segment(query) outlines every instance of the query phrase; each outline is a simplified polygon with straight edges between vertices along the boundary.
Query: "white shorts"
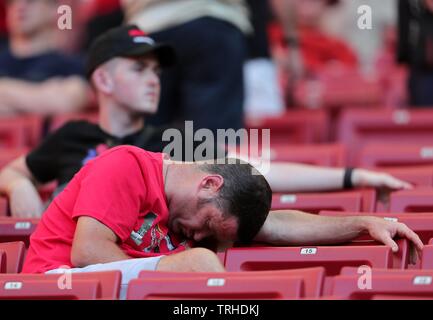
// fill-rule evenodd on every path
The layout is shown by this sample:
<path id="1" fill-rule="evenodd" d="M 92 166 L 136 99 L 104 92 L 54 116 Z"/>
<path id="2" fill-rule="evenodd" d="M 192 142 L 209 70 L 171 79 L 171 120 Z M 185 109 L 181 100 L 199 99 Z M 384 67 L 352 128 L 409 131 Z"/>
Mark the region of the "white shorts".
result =
<path id="1" fill-rule="evenodd" d="M 121 272 L 122 276 L 121 286 L 120 291 L 120 299 L 124 299 L 126 298 L 128 283 L 133 279 L 138 278 L 139 273 L 143 270 L 148 270 L 152 271 L 156 270 L 158 264 L 160 260 L 163 256 L 156 257 L 142 258 L 123 260 L 109 263 L 89 265 L 89 266 L 81 268 L 62 268 L 51 270 L 46 272 L 46 274 L 62 274 L 67 272 L 70 273 L 78 273 L 93 272 L 112 271 L 117 270 Z"/>

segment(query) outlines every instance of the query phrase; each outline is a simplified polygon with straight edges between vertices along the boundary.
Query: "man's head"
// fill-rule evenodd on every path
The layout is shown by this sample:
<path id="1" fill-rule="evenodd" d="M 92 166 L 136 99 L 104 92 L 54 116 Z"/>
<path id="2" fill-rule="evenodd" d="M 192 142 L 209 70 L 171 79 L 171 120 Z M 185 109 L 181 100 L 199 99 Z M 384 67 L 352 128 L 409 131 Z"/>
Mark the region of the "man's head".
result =
<path id="1" fill-rule="evenodd" d="M 103 96 L 119 107 L 124 108 L 133 113 L 146 114 L 152 114 L 156 112 L 159 101 L 160 91 L 160 84 L 159 73 L 160 67 L 171 66 L 175 61 L 175 54 L 173 49 L 166 45 L 158 44 L 135 26 L 124 26 L 112 29 L 97 38 L 90 49 L 87 62 L 86 71 L 99 97 Z"/>
<path id="2" fill-rule="evenodd" d="M 250 165 L 239 160 L 227 159 L 226 164 L 197 164 L 183 168 L 178 176 L 177 181 L 184 179 L 175 191 L 177 195 L 171 199 L 175 204 L 169 220 L 169 227 L 175 232 L 184 235 L 188 238 L 198 241 L 208 238 L 224 241 L 251 242 L 265 222 L 271 206 L 272 192 L 265 178 Z"/>
<path id="3" fill-rule="evenodd" d="M 58 0 L 6 0 L 7 26 L 11 37 L 23 37 L 30 38 L 42 32 L 55 28 L 58 15 L 57 17 Z"/>

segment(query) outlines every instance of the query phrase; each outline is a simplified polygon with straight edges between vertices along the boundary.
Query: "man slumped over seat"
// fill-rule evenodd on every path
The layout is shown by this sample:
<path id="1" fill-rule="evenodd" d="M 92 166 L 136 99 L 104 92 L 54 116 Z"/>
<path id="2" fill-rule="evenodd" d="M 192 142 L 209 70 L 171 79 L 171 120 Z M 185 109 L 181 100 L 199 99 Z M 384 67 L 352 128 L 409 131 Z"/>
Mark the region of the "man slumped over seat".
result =
<path id="1" fill-rule="evenodd" d="M 224 268 L 216 254 L 206 248 L 196 247 L 196 243 L 209 239 L 216 241 L 220 246 L 235 242 L 248 243 L 254 240 L 276 245 L 314 245 L 347 242 L 366 232 L 395 251 L 399 249 L 392 238 L 396 236 L 405 237 L 414 243 L 419 252 L 424 247 L 418 236 L 403 224 L 372 217 L 322 217 L 294 211 L 270 211 L 272 191 L 265 178 L 252 166 L 239 160 L 227 159 L 225 164 L 213 163 L 191 163 L 171 161 L 165 154 L 148 152 L 133 146 L 120 146 L 106 152 L 83 167 L 59 196 L 54 199 L 31 238 L 31 243 L 23 269 L 23 273 L 60 273 L 71 268 L 69 272 L 90 272 L 119 269 L 122 273 L 122 286 L 124 290 L 130 280 L 137 277 L 141 270 L 153 270 L 187 272 L 223 272 Z"/>

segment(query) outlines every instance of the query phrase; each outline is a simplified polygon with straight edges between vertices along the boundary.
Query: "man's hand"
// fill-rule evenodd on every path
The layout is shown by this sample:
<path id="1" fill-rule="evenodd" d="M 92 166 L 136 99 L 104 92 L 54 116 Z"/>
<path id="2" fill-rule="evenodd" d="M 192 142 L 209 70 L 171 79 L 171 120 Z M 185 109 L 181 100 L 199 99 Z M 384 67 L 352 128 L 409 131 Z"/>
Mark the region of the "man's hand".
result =
<path id="1" fill-rule="evenodd" d="M 391 248 L 393 252 L 398 252 L 399 248 L 393 238 L 398 237 L 407 239 L 414 245 L 419 258 L 423 248 L 423 244 L 418 235 L 402 223 L 388 221 L 382 218 L 370 217 L 361 217 L 364 221 L 365 225 L 365 231 L 375 240 L 383 243 Z M 412 263 L 415 264 L 416 262 L 416 257 L 410 257 L 413 259 Z"/>
<path id="2" fill-rule="evenodd" d="M 352 182 L 353 186 L 358 188 L 365 187 L 373 187 L 379 189 L 395 190 L 406 189 L 411 189 L 414 187 L 409 183 L 405 182 L 385 173 L 380 173 L 362 169 L 354 169 L 352 176 Z"/>
<path id="3" fill-rule="evenodd" d="M 34 186 L 28 181 L 20 180 L 12 186 L 9 195 L 9 202 L 11 214 L 13 217 L 20 218 L 40 218 L 44 210 L 44 206 L 40 197 Z"/>

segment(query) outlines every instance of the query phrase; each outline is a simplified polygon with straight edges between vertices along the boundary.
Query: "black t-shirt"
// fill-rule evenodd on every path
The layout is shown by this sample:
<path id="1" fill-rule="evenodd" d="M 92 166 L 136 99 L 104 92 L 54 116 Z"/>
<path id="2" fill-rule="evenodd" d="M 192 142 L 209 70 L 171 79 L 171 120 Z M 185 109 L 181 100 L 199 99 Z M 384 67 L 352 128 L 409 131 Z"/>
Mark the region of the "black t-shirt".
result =
<path id="1" fill-rule="evenodd" d="M 47 52 L 42 54 L 30 57 L 24 58 L 15 57 L 11 52 L 8 46 L 0 49 L 0 77 L 7 77 L 34 82 L 41 82 L 54 77 L 66 77 L 75 75 L 84 77 L 84 64 L 79 58 L 68 56 L 58 52 L 54 51 Z"/>
<path id="2" fill-rule="evenodd" d="M 122 138 L 115 137 L 103 131 L 98 125 L 90 123 L 86 121 L 71 121 L 47 137 L 43 143 L 26 156 L 26 163 L 32 174 L 39 182 L 44 183 L 50 182 L 56 180 L 62 186 L 69 182 L 78 171 L 90 160 L 96 157 L 107 149 L 120 145 L 133 145 L 147 150 L 153 152 L 162 152 L 167 145 L 175 143 L 182 143 L 182 150 L 185 150 L 186 143 L 186 139 L 193 141 L 192 137 L 178 129 L 182 136 L 182 141 L 175 141 L 173 138 L 168 141 L 163 141 L 163 134 L 166 129 L 173 129 L 170 127 L 155 127 L 147 125 L 140 131 Z M 215 158 L 219 155 L 226 153 L 223 150 L 215 146 L 208 158 Z M 185 158 L 186 153 L 182 151 L 182 154 L 168 154 L 175 160 L 192 160 Z M 193 144 L 194 151 L 199 145 L 204 145 L 199 141 L 195 141 Z M 206 151 L 203 156 L 206 158 Z"/>

